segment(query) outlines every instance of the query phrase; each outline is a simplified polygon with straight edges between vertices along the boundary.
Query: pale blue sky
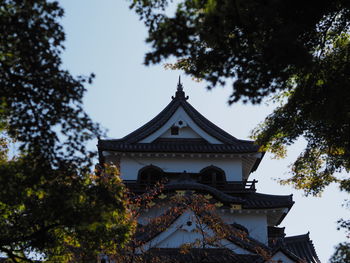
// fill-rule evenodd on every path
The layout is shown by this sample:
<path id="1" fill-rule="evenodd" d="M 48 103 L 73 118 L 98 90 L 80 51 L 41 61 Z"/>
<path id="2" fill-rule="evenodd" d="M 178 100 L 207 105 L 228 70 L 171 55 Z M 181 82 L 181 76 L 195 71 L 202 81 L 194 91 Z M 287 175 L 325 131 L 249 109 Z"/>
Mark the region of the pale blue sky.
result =
<path id="1" fill-rule="evenodd" d="M 64 66 L 74 74 L 88 74 L 93 72 L 97 75 L 94 83 L 88 88 L 88 92 L 85 98 L 85 108 L 92 118 L 108 130 L 108 137 L 119 138 L 131 132 L 148 121 L 161 111 L 170 101 L 175 91 L 178 76 L 182 72 L 166 70 L 160 65 L 147 67 L 143 65 L 143 58 L 145 53 L 149 48 L 145 43 L 146 29 L 135 14 L 129 10 L 127 0 L 59 0 L 65 11 L 65 16 L 62 21 L 66 34 L 66 50 L 63 55 Z M 349 211 L 341 207 L 342 201 L 348 197 L 344 193 L 340 193 L 335 186 L 330 186 L 321 198 L 303 197 L 302 191 L 297 191 L 288 186 L 280 186 L 275 180 L 287 176 L 288 166 L 301 150 L 303 145 L 301 141 L 291 147 L 287 158 L 283 160 L 272 160 L 270 155 L 266 154 L 259 168 L 250 178 L 259 180 L 257 187 L 259 192 L 285 195 L 293 193 L 295 204 L 281 225 L 286 227 L 286 235 L 294 235 L 303 234 L 309 231 L 321 261 L 326 262 L 334 250 L 334 245 L 346 239 L 344 233 L 336 230 L 336 221 L 341 217 L 349 217 Z M 190 96 L 189 102 L 207 118 L 231 134 L 241 139 L 248 139 L 251 129 L 273 110 L 273 106 L 256 106 L 236 104 L 228 107 L 227 101 L 230 94 L 230 86 L 210 91 L 205 90 L 205 83 L 199 83 L 181 74 L 186 93 Z"/>

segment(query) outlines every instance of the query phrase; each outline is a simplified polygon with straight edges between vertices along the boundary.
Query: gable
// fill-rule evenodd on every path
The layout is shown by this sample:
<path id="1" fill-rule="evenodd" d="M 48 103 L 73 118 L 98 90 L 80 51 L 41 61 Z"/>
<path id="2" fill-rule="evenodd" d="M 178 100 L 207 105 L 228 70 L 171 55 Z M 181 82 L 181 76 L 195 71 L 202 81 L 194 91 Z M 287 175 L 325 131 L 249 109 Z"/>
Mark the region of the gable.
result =
<path id="1" fill-rule="evenodd" d="M 201 226 L 197 225 L 195 218 L 196 217 L 193 211 L 185 211 L 182 215 L 177 218 L 167 229 L 142 246 L 138 251 L 146 251 L 153 248 L 178 248 L 185 244 L 194 244 L 198 240 L 203 240 L 200 230 L 205 230 L 208 236 L 213 238 L 214 234 L 206 224 Z M 239 254 L 252 254 L 249 251 L 239 246 L 228 240 L 224 239 L 222 240 L 217 240 L 222 248 L 226 248 Z M 208 245 L 207 248 L 214 248 Z"/>
<path id="2" fill-rule="evenodd" d="M 208 142 L 212 144 L 223 144 L 222 142 L 210 135 L 196 124 L 194 120 L 189 116 L 182 106 L 179 106 L 177 109 L 168 120 L 167 122 L 166 122 L 154 132 L 145 138 L 139 141 L 139 143 L 151 143 L 159 138 L 184 139 L 203 139 Z M 174 127 L 178 129 L 178 134 L 172 135 L 171 128 Z"/>

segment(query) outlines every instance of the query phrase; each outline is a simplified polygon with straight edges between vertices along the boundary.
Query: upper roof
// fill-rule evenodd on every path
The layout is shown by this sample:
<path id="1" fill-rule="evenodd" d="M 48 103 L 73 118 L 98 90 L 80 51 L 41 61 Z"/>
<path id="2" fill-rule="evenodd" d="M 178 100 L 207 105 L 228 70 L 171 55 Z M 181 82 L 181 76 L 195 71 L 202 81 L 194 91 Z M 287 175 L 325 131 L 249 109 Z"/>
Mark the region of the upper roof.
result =
<path id="1" fill-rule="evenodd" d="M 188 101 L 188 95 L 186 97 L 179 79 L 176 95 L 172 97 L 172 101 L 155 117 L 144 125 L 121 139 L 115 139 L 99 140 L 98 145 L 98 150 L 103 151 L 140 152 L 179 152 L 202 153 L 254 153 L 258 152 L 259 147 L 252 141 L 237 139 L 220 128 L 207 119 L 196 110 Z M 165 139 L 160 139 L 146 143 L 141 141 L 157 131 L 169 120 L 180 107 L 182 108 L 198 127 L 217 140 L 222 143 L 210 143 L 204 140 L 194 139 L 177 139 L 173 140 Z"/>

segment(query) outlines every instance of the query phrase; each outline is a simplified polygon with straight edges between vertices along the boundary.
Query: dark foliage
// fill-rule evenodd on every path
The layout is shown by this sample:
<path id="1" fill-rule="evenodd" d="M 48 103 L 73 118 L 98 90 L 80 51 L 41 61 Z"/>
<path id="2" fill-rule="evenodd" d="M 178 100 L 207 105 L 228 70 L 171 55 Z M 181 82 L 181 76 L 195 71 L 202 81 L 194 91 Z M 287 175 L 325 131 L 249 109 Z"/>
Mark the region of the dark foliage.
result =
<path id="1" fill-rule="evenodd" d="M 331 260 L 329 261 L 332 263 L 345 263 L 350 261 L 350 243 L 346 242 L 340 244 L 336 247 L 336 251 L 333 256 Z"/>
<path id="2" fill-rule="evenodd" d="M 269 97 L 280 104 L 268 118 L 252 132 L 262 151 L 271 151 L 279 157 L 285 157 L 286 148 L 302 136 L 306 139 L 307 145 L 292 166 L 290 178 L 282 182 L 293 184 L 296 188 L 305 190 L 306 194 L 318 195 L 330 183 L 339 183 L 341 189 L 349 192 L 350 146 L 350 2 L 346 0 L 303 1 L 299 0 L 184 0 L 174 3 L 170 0 L 133 0 L 131 6 L 148 28 L 148 36 L 146 40 L 152 48 L 145 58 L 146 65 L 159 63 L 174 56 L 177 61 L 167 67 L 183 70 L 193 77 L 206 80 L 209 88 L 224 85 L 228 80 L 233 82 L 233 91 L 228 103 L 240 101 L 256 104 Z M 347 174 L 339 176 L 343 172 Z"/>
<path id="3" fill-rule="evenodd" d="M 84 142 L 101 134 L 98 126 L 91 121 L 82 108 L 82 99 L 85 91 L 84 82 L 91 81 L 92 76 L 75 78 L 67 71 L 61 68 L 62 61 L 60 55 L 64 48 L 62 42 L 65 37 L 62 26 L 56 20 L 63 16 L 63 11 L 56 2 L 36 1 L 12 1 L 2 0 L 0 7 L 0 63 L 1 68 L 0 75 L 0 96 L 1 100 L 0 119 L 6 123 L 6 130 L 9 136 L 16 139 L 19 144 L 21 150 L 38 153 L 38 158 L 44 158 L 59 167 L 61 159 L 73 161 L 74 153 L 78 151 L 85 155 L 87 154 Z M 78 168 L 81 160 L 86 161 L 90 158 L 75 159 Z M 57 131 L 61 131 L 67 140 L 58 137 Z"/>
<path id="4" fill-rule="evenodd" d="M 274 94 L 281 104 L 254 133 L 263 150 L 270 150 L 278 155 L 284 155 L 284 147 L 291 144 L 299 137 L 304 135 L 308 142 L 308 146 L 295 163 L 292 171 L 295 176 L 290 182 L 310 193 L 317 194 L 329 183 L 338 180 L 333 176 L 335 172 L 350 169 L 349 159 L 350 109 L 349 76 L 350 46 L 349 39 L 350 5 L 349 1 L 283 1 L 197 0 L 184 0 L 179 3 L 173 16 L 165 12 L 171 0 L 155 0 L 151 1 L 135 0 L 131 6 L 145 23 L 149 30 L 147 41 L 152 47 L 152 51 L 146 54 L 145 64 L 158 63 L 172 56 L 177 57 L 177 62 L 169 67 L 181 69 L 193 76 L 208 81 L 210 88 L 220 85 L 224 85 L 227 80 L 234 80 L 230 104 L 239 100 L 246 102 L 259 103 L 266 97 Z"/>
<path id="5" fill-rule="evenodd" d="M 102 134 L 101 130 L 88 116 L 83 110 L 82 99 L 86 90 L 84 85 L 94 77 L 73 77 L 68 71 L 63 69 L 60 55 L 64 48 L 62 43 L 65 37 L 62 26 L 57 22 L 63 15 L 63 11 L 55 1 L 36 0 L 0 0 L 0 142 L 0 252 L 6 254 L 14 262 L 29 261 L 34 252 L 44 258 L 49 258 L 64 262 L 86 262 L 104 250 L 113 250 L 126 240 L 131 224 L 125 209 L 124 188 L 114 167 L 98 176 L 89 172 L 93 154 L 86 149 L 85 142 Z M 13 158 L 8 155 L 8 146 L 12 142 L 19 150 Z"/>

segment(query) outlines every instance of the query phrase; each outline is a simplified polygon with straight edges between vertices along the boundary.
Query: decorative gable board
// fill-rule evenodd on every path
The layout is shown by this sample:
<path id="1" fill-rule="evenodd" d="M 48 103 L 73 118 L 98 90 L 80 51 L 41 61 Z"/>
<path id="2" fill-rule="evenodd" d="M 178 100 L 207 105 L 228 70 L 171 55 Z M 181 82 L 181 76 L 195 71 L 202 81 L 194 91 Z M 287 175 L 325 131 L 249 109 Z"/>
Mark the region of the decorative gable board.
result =
<path id="1" fill-rule="evenodd" d="M 222 142 L 215 138 L 210 135 L 198 126 L 185 111 L 181 105 L 175 112 L 165 124 L 156 131 L 147 137 L 139 141 L 139 143 L 151 143 L 159 138 L 175 138 L 188 139 L 197 138 L 195 139 L 201 138 L 208 142 L 212 144 L 222 144 Z M 171 136 L 171 127 L 175 126 L 179 128 L 179 134 Z"/>
<path id="2" fill-rule="evenodd" d="M 196 242 L 196 239 L 203 240 L 201 235 L 199 229 L 205 230 L 208 235 L 212 237 L 214 234 L 208 226 L 204 225 L 200 227 L 196 223 L 194 219 L 195 217 L 193 211 L 186 211 L 178 218 L 164 231 L 148 242 L 140 248 L 139 247 L 139 252 L 144 252 L 152 248 L 178 248 L 185 244 L 192 243 Z M 252 254 L 249 251 L 229 241 L 224 239 L 219 241 L 222 247 L 229 249 L 236 253 L 241 254 Z M 214 248 L 209 246 L 208 246 L 208 248 Z M 189 221 L 192 224 L 188 224 Z"/>

